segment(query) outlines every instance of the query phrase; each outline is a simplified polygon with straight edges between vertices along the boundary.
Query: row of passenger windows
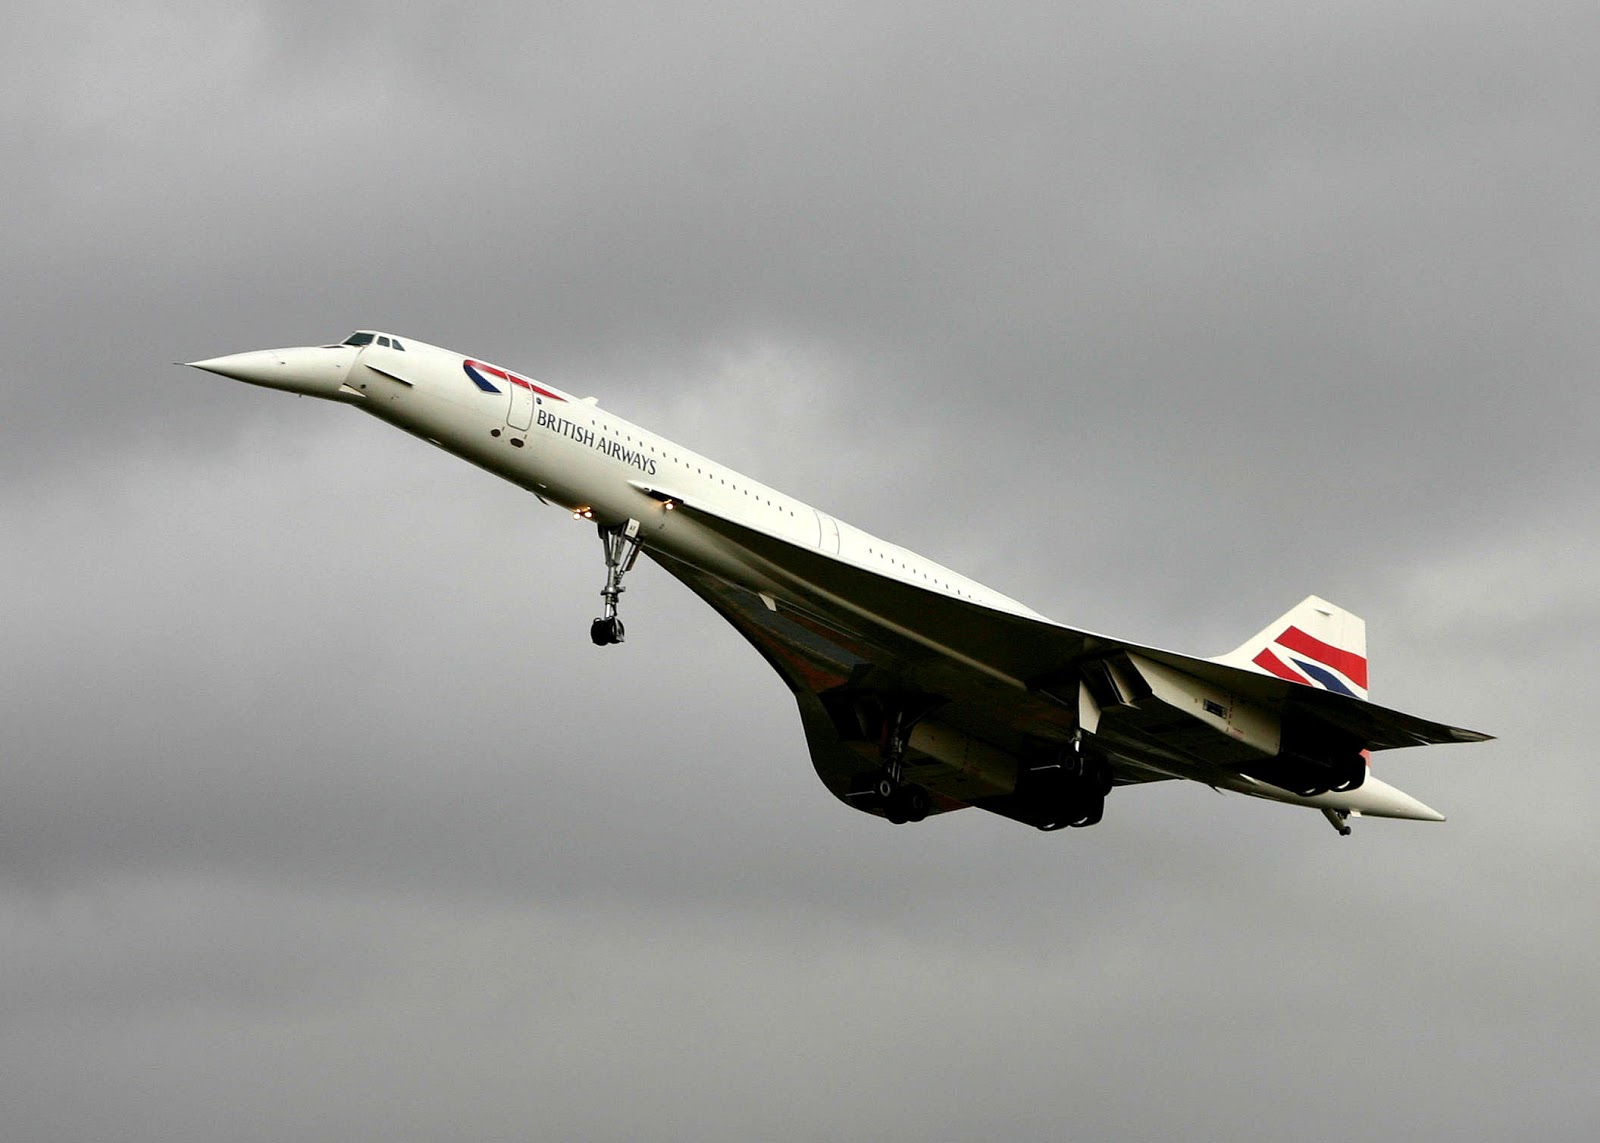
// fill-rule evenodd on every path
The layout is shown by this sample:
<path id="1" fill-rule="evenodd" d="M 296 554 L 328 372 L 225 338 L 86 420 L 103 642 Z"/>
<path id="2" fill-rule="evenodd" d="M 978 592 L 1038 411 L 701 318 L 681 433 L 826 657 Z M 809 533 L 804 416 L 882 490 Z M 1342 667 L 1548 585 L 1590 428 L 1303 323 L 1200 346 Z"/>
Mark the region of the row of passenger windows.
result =
<path id="1" fill-rule="evenodd" d="M 970 594 L 926 572 L 913 570 L 910 564 L 893 558 L 869 546 L 868 552 L 879 560 L 953 592 L 961 598 L 973 599 Z M 692 466 L 697 474 L 716 480 L 725 487 L 729 485 L 728 480 L 699 466 Z M 757 494 L 756 499 L 771 506 L 778 507 L 792 516 L 796 515 L 795 511 Z M 623 433 L 624 439 L 630 443 L 637 443 L 648 448 L 653 455 L 658 451 L 642 439 L 635 441 L 631 434 Z M 691 467 L 689 463 L 663 451 L 659 455 L 685 468 Z M 746 496 L 752 495 L 748 489 L 742 488 L 735 483 L 732 487 L 737 488 Z M 591 418 L 591 426 L 596 424 Z"/>
<path id="2" fill-rule="evenodd" d="M 971 599 L 975 598 L 965 591 L 929 573 L 913 569 L 910 563 L 893 558 L 869 546 L 868 553 L 875 556 L 878 560 L 938 586 L 954 592 L 958 597 Z M 686 468 L 692 467 L 697 474 L 716 480 L 722 485 L 729 486 L 727 479 L 708 472 L 701 466 L 693 466 L 664 451 L 660 454 L 669 460 Z M 792 516 L 796 515 L 795 511 L 756 493 L 755 498 L 763 503 L 780 508 Z M 636 443 L 630 434 L 622 434 L 629 443 L 645 444 L 642 438 Z M 752 492 L 735 484 L 730 487 L 738 488 L 743 495 L 750 496 Z M 652 446 L 646 446 L 654 454 L 657 450 Z"/>
<path id="3" fill-rule="evenodd" d="M 959 588 L 926 572 L 912 569 L 910 563 L 895 559 L 885 552 L 880 552 L 869 546 L 868 553 L 877 557 L 879 561 L 887 563 L 939 586 L 954 592 L 957 596 L 970 599 L 975 597 Z"/>
<path id="4" fill-rule="evenodd" d="M 652 454 L 660 455 L 665 459 L 686 469 L 692 467 L 697 474 L 717 480 L 723 485 L 729 485 L 727 478 L 718 476 L 713 472 L 709 472 L 701 466 L 691 466 L 690 463 L 662 450 L 658 453 L 655 447 L 647 444 L 642 438 L 636 442 L 629 434 L 623 433 L 626 442 L 644 445 Z M 777 507 L 791 516 L 796 516 L 795 511 L 769 498 L 756 494 L 756 499 L 770 506 Z M 735 484 L 731 486 L 738 489 L 747 497 L 753 494 L 748 490 Z"/>

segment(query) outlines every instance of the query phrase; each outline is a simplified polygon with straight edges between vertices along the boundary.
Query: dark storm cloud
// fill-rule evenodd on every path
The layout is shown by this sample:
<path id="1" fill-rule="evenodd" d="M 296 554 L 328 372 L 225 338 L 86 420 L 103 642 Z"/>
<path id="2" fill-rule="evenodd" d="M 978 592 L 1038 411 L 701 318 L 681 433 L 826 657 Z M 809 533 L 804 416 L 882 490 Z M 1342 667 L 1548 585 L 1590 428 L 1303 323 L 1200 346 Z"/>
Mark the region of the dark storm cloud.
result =
<path id="1" fill-rule="evenodd" d="M 1583 954 L 1597 933 L 1586 649 L 1595 639 L 1596 268 L 1596 13 L 1586 5 L 1110 6 L 443 6 L 58 4 L 13 14 L 2 46 L 8 411 L 0 423 L 0 757 L 0 1105 L 18 1137 L 83 1139 L 559 1137 L 1270 1138 L 1571 1136 L 1592 1124 L 1596 1007 Z M 1382 759 L 1384 775 L 1452 816 L 1445 826 L 1366 822 L 1342 842 L 1314 815 L 1182 787 L 1123 792 L 1094 832 L 1046 838 L 973 813 L 896 831 L 838 807 L 812 776 L 790 698 L 739 638 L 654 567 L 629 582 L 630 643 L 601 653 L 584 638 L 601 577 L 593 534 L 531 498 L 357 415 L 171 367 L 173 359 L 335 338 L 357 324 L 391 327 L 544 377 L 1079 625 L 1216 654 L 1311 590 L 1368 616 L 1378 700 L 1502 735 L 1501 743 Z"/>

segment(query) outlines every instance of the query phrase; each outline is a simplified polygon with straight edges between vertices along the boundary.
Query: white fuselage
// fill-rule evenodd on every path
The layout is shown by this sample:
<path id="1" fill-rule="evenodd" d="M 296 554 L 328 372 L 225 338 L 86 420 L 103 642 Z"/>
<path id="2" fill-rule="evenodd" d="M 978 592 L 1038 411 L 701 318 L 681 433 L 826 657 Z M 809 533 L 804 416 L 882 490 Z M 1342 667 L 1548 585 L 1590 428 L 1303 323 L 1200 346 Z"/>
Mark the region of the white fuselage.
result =
<path id="1" fill-rule="evenodd" d="M 1010 613 L 1044 618 L 1025 605 L 908 549 L 885 541 L 605 410 L 551 386 L 409 339 L 404 351 L 365 346 L 358 389 L 344 398 L 371 414 L 423 438 L 574 513 L 610 525 L 639 520 L 651 546 L 758 591 L 780 590 L 721 545 L 716 538 L 667 506 L 672 499 L 690 501 L 760 531 L 904 582 Z M 473 383 L 467 363 L 502 393 L 492 393 Z"/>

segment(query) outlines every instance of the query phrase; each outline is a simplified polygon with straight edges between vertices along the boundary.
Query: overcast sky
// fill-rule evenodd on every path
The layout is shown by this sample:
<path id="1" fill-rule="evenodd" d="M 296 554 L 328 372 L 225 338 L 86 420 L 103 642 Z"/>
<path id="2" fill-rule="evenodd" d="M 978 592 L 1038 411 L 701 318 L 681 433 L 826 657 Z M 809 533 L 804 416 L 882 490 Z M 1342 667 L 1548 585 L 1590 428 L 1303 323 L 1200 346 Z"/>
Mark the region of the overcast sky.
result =
<path id="1" fill-rule="evenodd" d="M 1595 703 L 1600 496 L 1600 8 L 1588 2 L 811 4 L 55 3 L 0 17 L 5 397 L 0 452 L 0 1134 L 19 1141 L 1192 1138 L 1264 1140 L 1589 1138 L 1600 1115 Z M 630 579 L 624 647 L 588 643 L 603 570 L 593 532 L 493 478 L 351 410 L 230 383 L 171 362 L 339 338 L 356 326 L 392 329 L 543 378 L 1077 625 L 1202 655 L 1221 653 L 1313 591 L 1368 619 L 1376 701 L 1500 736 L 1496 743 L 1386 754 L 1379 774 L 1450 815 L 1446 825 L 1367 821 L 1341 840 L 1317 814 L 1177 784 L 1115 793 L 1098 828 L 1045 835 L 974 810 L 903 828 L 841 808 L 814 777 L 789 693 L 735 633 L 653 565 Z"/>

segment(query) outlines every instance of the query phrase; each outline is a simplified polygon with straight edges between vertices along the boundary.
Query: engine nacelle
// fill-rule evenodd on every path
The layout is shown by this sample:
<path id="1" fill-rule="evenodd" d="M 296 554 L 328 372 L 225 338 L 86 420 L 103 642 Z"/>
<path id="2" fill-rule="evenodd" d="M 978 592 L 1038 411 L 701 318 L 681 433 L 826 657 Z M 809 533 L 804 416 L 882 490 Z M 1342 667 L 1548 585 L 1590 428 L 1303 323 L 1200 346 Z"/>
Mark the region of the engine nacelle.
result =
<path id="1" fill-rule="evenodd" d="M 1354 789 L 1364 781 L 1366 764 L 1361 741 L 1292 707 L 1283 715 L 1244 699 L 1220 687 L 1140 655 L 1124 652 L 1084 664 L 1080 701 L 1080 725 L 1088 732 L 1127 727 L 1193 756 L 1221 764 L 1302 796 Z"/>
<path id="2" fill-rule="evenodd" d="M 1367 772 L 1367 758 L 1362 741 L 1353 735 L 1307 715 L 1292 706 L 1286 713 L 1283 722 L 1283 743 L 1278 757 L 1272 760 L 1272 774 L 1251 769 L 1244 772 L 1307 797 L 1330 791 L 1345 792 L 1358 788 L 1364 783 Z"/>

